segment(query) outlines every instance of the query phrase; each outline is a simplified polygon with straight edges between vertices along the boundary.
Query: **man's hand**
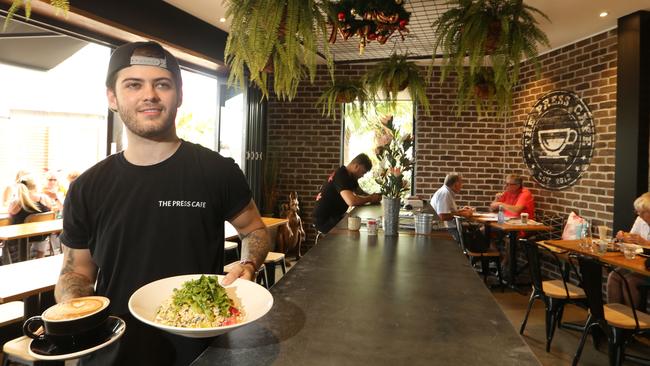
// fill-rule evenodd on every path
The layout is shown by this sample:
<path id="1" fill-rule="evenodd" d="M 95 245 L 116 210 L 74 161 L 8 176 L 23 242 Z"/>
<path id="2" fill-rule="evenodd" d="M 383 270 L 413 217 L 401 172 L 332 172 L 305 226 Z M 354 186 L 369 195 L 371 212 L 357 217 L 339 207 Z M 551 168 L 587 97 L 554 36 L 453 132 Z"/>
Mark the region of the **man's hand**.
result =
<path id="1" fill-rule="evenodd" d="M 237 230 L 242 241 L 242 249 L 241 258 L 252 261 L 255 265 L 248 263 L 244 265 L 239 264 L 235 266 L 222 282 L 226 285 L 231 283 L 237 278 L 243 278 L 249 280 L 254 280 L 255 268 L 260 268 L 264 262 L 270 247 L 270 239 L 266 228 L 260 216 L 255 203 L 251 200 L 245 208 L 230 221 L 234 228 Z"/>
<path id="2" fill-rule="evenodd" d="M 370 196 L 370 202 L 373 203 L 377 203 L 381 202 L 382 198 L 382 195 L 380 193 L 376 193 L 371 195 Z"/>
<path id="3" fill-rule="evenodd" d="M 221 285 L 228 285 L 234 282 L 238 278 L 240 278 L 251 281 L 255 281 L 255 269 L 252 264 L 248 263 L 243 265 L 240 263 L 235 264 L 228 274 L 224 278 Z"/>

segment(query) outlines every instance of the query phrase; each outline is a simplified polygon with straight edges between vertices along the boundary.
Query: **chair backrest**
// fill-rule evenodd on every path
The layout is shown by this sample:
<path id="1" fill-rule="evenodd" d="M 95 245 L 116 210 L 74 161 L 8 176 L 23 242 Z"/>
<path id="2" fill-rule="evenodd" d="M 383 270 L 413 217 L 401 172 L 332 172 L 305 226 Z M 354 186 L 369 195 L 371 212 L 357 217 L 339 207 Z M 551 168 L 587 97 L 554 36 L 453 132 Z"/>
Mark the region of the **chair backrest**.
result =
<path id="1" fill-rule="evenodd" d="M 480 230 L 481 225 L 468 223 L 468 221 L 461 217 L 455 216 L 455 220 L 460 239 L 461 246 L 466 253 L 468 251 L 476 253 L 482 253 L 487 252 L 489 247 L 488 240 L 484 234 Z"/>
<path id="2" fill-rule="evenodd" d="M 43 213 L 37 213 L 28 215 L 25 219 L 24 223 L 37 222 L 53 220 L 55 219 L 55 212 L 45 212 Z"/>
<path id="3" fill-rule="evenodd" d="M 578 256 L 578 261 L 582 278 L 582 283 L 587 299 L 587 303 L 593 320 L 598 321 L 604 321 L 604 314 L 602 292 L 602 265 L 596 260 L 586 256 Z"/>
<path id="4" fill-rule="evenodd" d="M 6 218 L 0 218 L 0 226 L 6 226 L 11 224 L 11 219 L 8 217 L 4 217 Z"/>
<path id="5" fill-rule="evenodd" d="M 529 264 L 529 268 L 530 272 L 531 280 L 533 286 L 537 292 L 543 292 L 542 279 L 541 268 L 538 249 L 536 243 L 525 239 L 520 239 L 520 241 L 524 247 L 527 260 Z"/>
<path id="6" fill-rule="evenodd" d="M 454 218 L 456 226 L 457 232 L 458 230 L 458 235 L 461 247 L 463 251 L 467 250 L 465 248 L 463 234 L 463 225 L 462 225 L 464 221 L 462 217 L 456 216 Z"/>

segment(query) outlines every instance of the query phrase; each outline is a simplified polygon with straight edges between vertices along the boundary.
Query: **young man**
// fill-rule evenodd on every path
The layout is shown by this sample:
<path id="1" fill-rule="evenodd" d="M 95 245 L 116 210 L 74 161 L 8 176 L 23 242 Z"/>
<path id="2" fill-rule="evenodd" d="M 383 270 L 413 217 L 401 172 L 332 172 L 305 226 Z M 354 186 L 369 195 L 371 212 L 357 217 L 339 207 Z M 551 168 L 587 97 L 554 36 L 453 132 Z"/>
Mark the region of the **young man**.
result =
<path id="1" fill-rule="evenodd" d="M 345 213 L 350 206 L 358 206 L 369 202 L 376 203 L 381 201 L 381 194 L 376 194 L 368 195 L 359 189 L 358 180 L 372 169 L 372 163 L 366 154 L 358 154 L 347 166 L 343 166 L 332 172 L 316 197 L 316 203 L 313 215 L 316 228 L 320 233 L 328 233 L 343 217 Z"/>
<path id="2" fill-rule="evenodd" d="M 109 297 L 112 314 L 122 317 L 127 323 L 126 333 L 117 344 L 99 351 L 82 360 L 82 364 L 110 365 L 188 365 L 208 346 L 210 340 L 185 338 L 172 335 L 141 323 L 130 316 L 127 305 L 130 295 L 138 288 L 155 280 L 175 275 L 195 273 L 221 273 L 224 265 L 224 221 L 228 220 L 238 231 L 242 239 L 242 260 L 226 278 L 224 284 L 230 283 L 238 277 L 251 280 L 265 259 L 269 245 L 268 234 L 254 203 L 244 175 L 232 159 L 227 159 L 208 149 L 179 139 L 175 129 L 176 112 L 182 101 L 182 80 L 177 60 L 156 42 L 138 42 L 124 45 L 115 50 L 110 59 L 106 82 L 109 108 L 120 115 L 127 129 L 128 146 L 126 150 L 110 156 L 85 172 L 72 183 L 64 204 L 64 233 L 60 236 L 64 254 L 63 267 L 55 291 L 57 301 L 95 294 Z"/>
<path id="3" fill-rule="evenodd" d="M 527 188 L 523 187 L 523 177 L 514 174 L 506 175 L 505 186 L 505 192 L 495 194 L 495 199 L 490 205 L 490 210 L 497 211 L 500 205 L 504 207 L 504 213 L 506 217 L 519 217 L 521 212 L 528 213 L 530 219 L 534 219 L 534 199 L 532 194 Z"/>

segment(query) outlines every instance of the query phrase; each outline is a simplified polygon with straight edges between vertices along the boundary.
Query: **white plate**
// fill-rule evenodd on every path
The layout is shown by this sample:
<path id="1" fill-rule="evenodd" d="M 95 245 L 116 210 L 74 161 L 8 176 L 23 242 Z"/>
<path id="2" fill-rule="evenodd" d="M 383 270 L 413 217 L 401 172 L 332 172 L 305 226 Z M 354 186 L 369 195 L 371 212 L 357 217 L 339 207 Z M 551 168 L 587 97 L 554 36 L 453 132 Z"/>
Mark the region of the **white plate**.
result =
<path id="1" fill-rule="evenodd" d="M 184 275 L 166 278 L 148 284 L 135 291 L 130 298 L 128 304 L 129 310 L 134 317 L 147 324 L 171 333 L 192 338 L 204 338 L 217 336 L 252 322 L 264 316 L 271 308 L 273 304 L 273 297 L 267 289 L 253 282 L 237 278 L 232 284 L 225 287 L 229 296 L 239 303 L 245 313 L 244 320 L 240 323 L 226 326 L 209 328 L 189 328 L 164 325 L 154 321 L 157 310 L 164 301 L 171 297 L 175 288 L 180 288 L 184 282 L 200 278 L 201 274 Z M 218 275 L 219 284 L 223 281 L 224 276 Z M 209 274 L 205 276 L 215 276 Z"/>
<path id="2" fill-rule="evenodd" d="M 111 329 L 107 329 L 107 334 L 102 335 L 101 338 L 97 340 L 97 345 L 83 349 L 73 350 L 67 353 L 60 353 L 55 346 L 51 346 L 46 340 L 30 340 L 28 347 L 28 354 L 37 359 L 50 361 L 75 359 L 94 352 L 111 344 L 117 340 L 123 335 L 126 328 L 126 324 L 120 317 L 110 316 L 106 324 Z M 33 348 L 36 348 L 36 343 L 40 344 L 40 348 L 48 348 L 49 354 L 45 354 L 34 352 Z"/>

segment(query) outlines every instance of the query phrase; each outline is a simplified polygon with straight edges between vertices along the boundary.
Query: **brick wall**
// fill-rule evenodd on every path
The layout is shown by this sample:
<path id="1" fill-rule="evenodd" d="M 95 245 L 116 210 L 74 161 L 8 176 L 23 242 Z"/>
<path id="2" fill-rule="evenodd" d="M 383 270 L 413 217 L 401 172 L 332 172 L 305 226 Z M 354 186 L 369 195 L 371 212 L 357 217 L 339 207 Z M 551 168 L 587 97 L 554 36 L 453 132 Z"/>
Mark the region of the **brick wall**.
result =
<path id="1" fill-rule="evenodd" d="M 514 104 L 511 116 L 504 118 L 479 118 L 473 111 L 457 116 L 453 106 L 455 95 L 453 78 L 440 84 L 437 70 L 427 91 L 432 110 L 431 115 L 418 115 L 416 119 L 416 162 L 415 194 L 423 198 L 429 198 L 441 184 L 446 174 L 453 171 L 461 173 L 465 179 L 465 185 L 458 204 L 486 208 L 495 193 L 501 189 L 505 173 L 517 173 L 528 176 L 528 170 L 523 162 L 521 138 L 528 111 L 538 98 L 551 90 L 562 89 L 572 91 L 583 98 L 592 111 L 596 128 L 596 145 L 591 165 L 574 187 L 559 191 L 548 191 L 528 179 L 527 183 L 536 197 L 537 207 L 547 213 L 567 214 L 573 208 L 598 224 L 605 222 L 611 226 L 613 206 L 616 93 L 616 30 L 612 30 L 541 56 L 542 67 L 540 79 L 536 77 L 535 71 L 531 65 L 524 65 L 521 70 L 520 84 L 514 91 Z M 314 234 L 310 227 L 314 200 L 320 185 L 331 171 L 340 164 L 341 130 L 340 114 L 335 118 L 322 117 L 314 103 L 330 80 L 324 69 L 320 69 L 314 84 L 302 83 L 293 102 L 283 102 L 271 97 L 269 103 L 268 150 L 280 156 L 279 188 L 281 201 L 292 191 L 297 191 L 301 202 L 302 214 L 308 233 L 308 242 L 313 242 Z M 336 70 L 336 76 L 357 78 L 365 72 L 367 65 L 339 65 Z"/>

